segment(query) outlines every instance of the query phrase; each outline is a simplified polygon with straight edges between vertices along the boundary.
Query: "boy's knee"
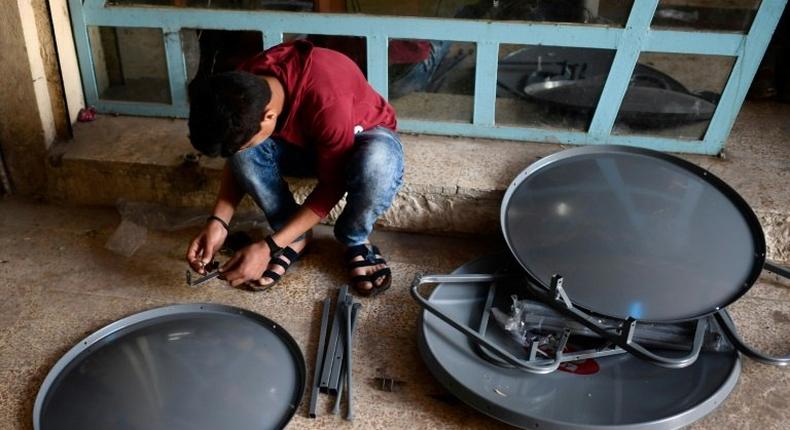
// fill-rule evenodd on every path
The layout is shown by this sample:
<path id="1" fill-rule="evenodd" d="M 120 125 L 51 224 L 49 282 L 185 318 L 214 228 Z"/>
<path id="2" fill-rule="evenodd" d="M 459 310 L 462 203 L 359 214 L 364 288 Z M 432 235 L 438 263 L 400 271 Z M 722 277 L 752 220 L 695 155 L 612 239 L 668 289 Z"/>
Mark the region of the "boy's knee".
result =
<path id="1" fill-rule="evenodd" d="M 266 146 L 267 141 L 256 146 L 236 153 L 227 159 L 228 164 L 234 173 L 245 175 L 259 169 L 276 163 L 276 160 L 272 152 Z"/>
<path id="2" fill-rule="evenodd" d="M 392 138 L 387 139 L 380 139 L 369 142 L 365 149 L 359 166 L 362 174 L 370 178 L 385 176 L 390 177 L 402 175 L 403 155 L 401 145 L 398 141 Z"/>
<path id="3" fill-rule="evenodd" d="M 247 157 L 240 156 L 240 154 L 235 154 L 228 158 L 226 162 L 231 171 L 236 178 L 243 177 L 247 177 L 251 175 L 254 170 L 253 162 Z"/>

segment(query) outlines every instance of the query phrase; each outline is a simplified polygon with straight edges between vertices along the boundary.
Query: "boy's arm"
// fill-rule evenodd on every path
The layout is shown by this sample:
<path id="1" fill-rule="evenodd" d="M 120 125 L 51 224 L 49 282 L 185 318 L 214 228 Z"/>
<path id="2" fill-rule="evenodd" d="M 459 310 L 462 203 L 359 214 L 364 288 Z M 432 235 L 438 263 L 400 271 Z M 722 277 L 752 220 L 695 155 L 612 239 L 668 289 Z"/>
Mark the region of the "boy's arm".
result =
<path id="1" fill-rule="evenodd" d="M 246 282 L 259 280 L 269 264 L 271 251 L 265 241 L 260 241 L 252 244 L 234 254 L 232 258 L 220 268 L 224 279 L 229 282 L 231 286 L 235 287 Z M 302 205 L 287 223 L 278 231 L 273 234 L 272 238 L 277 245 L 284 248 L 292 243 L 297 238 L 308 231 L 319 222 L 322 218 L 311 209 Z"/>
<path id="2" fill-rule="evenodd" d="M 216 220 L 208 220 L 202 231 L 191 242 L 187 252 L 186 258 L 192 269 L 200 273 L 204 273 L 203 267 L 213 260 L 215 254 L 221 247 L 228 233 L 224 226 Z M 223 169 L 219 192 L 213 210 L 211 214 L 229 223 L 244 194 L 238 185 L 229 167 L 226 163 Z"/>
<path id="3" fill-rule="evenodd" d="M 244 193 L 236 181 L 230 168 L 226 162 L 222 172 L 220 187 L 212 214 L 220 218 L 226 222 L 230 222 L 236 208 L 244 196 Z"/>
<path id="4" fill-rule="evenodd" d="M 355 141 L 355 128 L 360 127 L 354 123 L 353 98 L 344 98 L 327 104 L 311 118 L 312 127 L 309 134 L 310 139 L 315 143 L 317 185 L 305 200 L 305 205 L 322 218 L 327 216 L 340 200 L 345 192 L 348 160 Z"/>

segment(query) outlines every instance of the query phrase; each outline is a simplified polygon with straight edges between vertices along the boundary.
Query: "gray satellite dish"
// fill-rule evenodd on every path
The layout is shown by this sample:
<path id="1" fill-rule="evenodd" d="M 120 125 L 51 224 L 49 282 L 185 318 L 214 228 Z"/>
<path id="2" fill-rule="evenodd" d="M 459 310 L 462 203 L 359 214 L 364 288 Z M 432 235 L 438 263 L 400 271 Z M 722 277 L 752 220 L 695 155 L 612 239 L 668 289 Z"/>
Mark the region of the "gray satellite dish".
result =
<path id="1" fill-rule="evenodd" d="M 80 342 L 61 358 L 46 377 L 34 404 L 34 429 L 41 430 L 88 429 L 97 430 L 174 430 L 227 429 L 250 430 L 283 428 L 293 416 L 300 402 L 305 386 L 305 363 L 299 347 L 282 327 L 260 315 L 234 307 L 211 304 L 190 304 L 164 307 L 143 312 L 120 320 L 101 329 Z"/>
<path id="2" fill-rule="evenodd" d="M 603 145 L 573 148 L 553 154 L 529 166 L 509 185 L 501 207 L 501 227 L 512 253 L 535 283 L 548 288 L 552 275 L 562 274 L 564 288 L 574 305 L 602 315 L 625 319 L 660 322 L 693 320 L 713 313 L 729 304 L 746 292 L 758 277 L 765 260 L 765 244 L 759 221 L 741 197 L 722 181 L 695 165 L 673 156 L 654 151 L 622 146 Z"/>
<path id="3" fill-rule="evenodd" d="M 680 369 L 671 369 L 655 366 L 629 354 L 624 354 L 596 359 L 597 372 L 586 374 L 558 371 L 547 374 L 532 374 L 516 368 L 500 365 L 483 358 L 479 350 L 461 331 L 455 330 L 441 318 L 425 309 L 421 314 L 418 330 L 418 343 L 421 355 L 431 372 L 444 387 L 460 399 L 483 413 L 520 428 L 587 430 L 597 429 L 642 430 L 675 429 L 689 424 L 703 417 L 724 401 L 736 384 L 740 373 L 740 365 L 737 353 L 732 347 L 719 351 L 703 351 L 693 365 Z M 441 309 L 448 317 L 472 327 L 480 326 L 489 289 L 486 283 L 470 282 L 437 285 L 429 297 L 431 304 Z M 454 271 L 454 275 L 498 272 L 502 267 L 502 257 L 484 257 L 466 264 Z"/>
<path id="4" fill-rule="evenodd" d="M 451 393 L 480 411 L 509 424 L 525 428 L 588 430 L 598 429 L 643 430 L 676 429 L 698 420 L 724 401 L 735 385 L 740 371 L 739 352 L 761 362 L 781 366 L 790 364 L 790 357 L 771 357 L 742 341 L 725 307 L 747 291 L 764 267 L 785 277 L 790 271 L 765 260 L 765 244 L 759 221 L 743 199 L 722 181 L 702 169 L 676 157 L 649 150 L 607 145 L 575 148 L 562 151 L 532 164 L 511 183 L 501 205 L 501 227 L 512 255 L 489 257 L 470 262 L 448 275 L 417 275 L 410 292 L 423 309 L 419 325 L 419 350 L 430 371 Z M 426 284 L 437 285 L 427 299 L 419 290 Z M 518 300 L 520 313 L 503 313 Z M 511 315 L 504 324 L 496 315 Z"/>

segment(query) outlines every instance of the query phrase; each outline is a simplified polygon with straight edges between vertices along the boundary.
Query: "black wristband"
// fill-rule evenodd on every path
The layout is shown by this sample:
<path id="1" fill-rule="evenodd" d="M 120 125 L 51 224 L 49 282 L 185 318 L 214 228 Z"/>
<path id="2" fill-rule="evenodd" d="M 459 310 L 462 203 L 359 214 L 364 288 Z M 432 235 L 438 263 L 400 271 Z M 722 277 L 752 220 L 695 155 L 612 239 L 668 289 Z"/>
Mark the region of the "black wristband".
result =
<path id="1" fill-rule="evenodd" d="M 214 220 L 220 223 L 225 229 L 225 230 L 229 232 L 229 226 L 227 222 L 215 215 L 211 215 L 207 218 L 207 222 Z"/>
<path id="2" fill-rule="evenodd" d="M 271 259 L 280 257 L 283 254 L 284 248 L 280 247 L 274 240 L 271 235 L 264 237 L 264 240 L 267 244 L 270 250 L 270 255 Z"/>

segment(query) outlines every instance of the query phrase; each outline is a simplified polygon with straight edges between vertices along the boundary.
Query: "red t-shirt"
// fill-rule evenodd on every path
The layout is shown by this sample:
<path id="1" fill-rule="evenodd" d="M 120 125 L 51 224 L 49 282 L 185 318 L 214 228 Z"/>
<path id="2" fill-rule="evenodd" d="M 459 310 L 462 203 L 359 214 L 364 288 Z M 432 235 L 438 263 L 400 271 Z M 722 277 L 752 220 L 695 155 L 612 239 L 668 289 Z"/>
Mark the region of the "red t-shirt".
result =
<path id="1" fill-rule="evenodd" d="M 276 46 L 239 65 L 239 69 L 259 75 L 275 76 L 282 84 L 285 92 L 285 102 L 273 136 L 293 145 L 313 149 L 317 157 L 317 186 L 306 199 L 305 204 L 319 216 L 325 217 L 342 197 L 345 191 L 346 160 L 354 144 L 355 129 L 367 130 L 380 125 L 395 131 L 397 126 L 394 108 L 370 86 L 356 64 L 343 54 L 327 49 L 315 47 L 307 41 L 299 40 Z"/>

